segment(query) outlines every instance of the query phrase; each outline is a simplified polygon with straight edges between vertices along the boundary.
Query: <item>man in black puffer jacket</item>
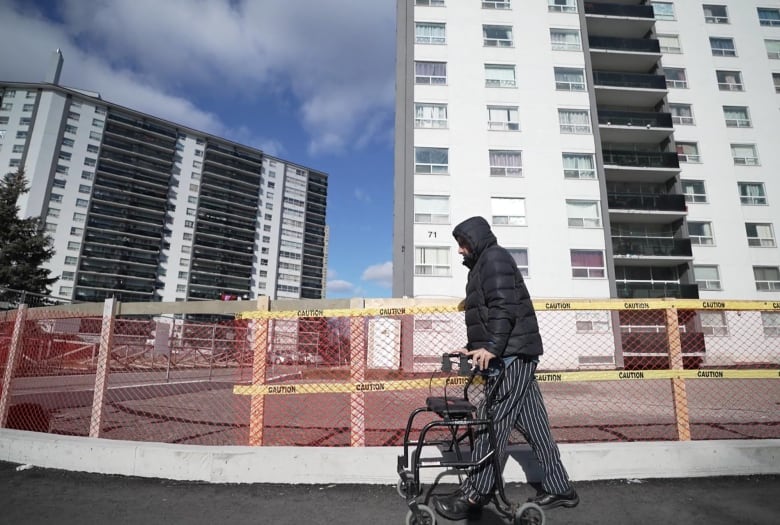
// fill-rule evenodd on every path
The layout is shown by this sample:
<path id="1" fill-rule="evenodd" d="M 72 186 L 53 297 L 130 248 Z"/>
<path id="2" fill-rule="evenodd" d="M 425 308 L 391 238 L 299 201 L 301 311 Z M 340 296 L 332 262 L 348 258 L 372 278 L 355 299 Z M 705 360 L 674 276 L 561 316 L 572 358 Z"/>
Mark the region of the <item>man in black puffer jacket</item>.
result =
<path id="1" fill-rule="evenodd" d="M 491 360 L 502 359 L 505 367 L 504 377 L 499 385 L 493 411 L 493 418 L 499 457 L 503 457 L 512 427 L 521 431 L 532 448 L 544 471 L 541 492 L 529 500 L 546 509 L 562 506 L 574 508 L 580 501 L 561 462 L 558 448 L 551 433 L 547 414 L 539 387 L 534 375 L 543 347 L 535 312 L 521 273 L 510 253 L 499 245 L 486 220 L 481 217 L 472 217 L 459 224 L 453 231 L 464 265 L 469 268 L 465 304 L 465 316 L 468 344 L 463 350 L 481 370 L 488 369 Z M 451 520 L 463 519 L 476 512 L 489 501 L 494 489 L 495 475 L 493 463 L 489 461 L 469 472 L 456 494 L 434 498 L 434 506 L 440 514 Z M 490 450 L 486 432 L 478 432 L 473 458 L 483 458 Z M 480 406 L 480 416 L 484 416 L 484 406 Z M 489 375 L 488 382 L 497 380 Z"/>

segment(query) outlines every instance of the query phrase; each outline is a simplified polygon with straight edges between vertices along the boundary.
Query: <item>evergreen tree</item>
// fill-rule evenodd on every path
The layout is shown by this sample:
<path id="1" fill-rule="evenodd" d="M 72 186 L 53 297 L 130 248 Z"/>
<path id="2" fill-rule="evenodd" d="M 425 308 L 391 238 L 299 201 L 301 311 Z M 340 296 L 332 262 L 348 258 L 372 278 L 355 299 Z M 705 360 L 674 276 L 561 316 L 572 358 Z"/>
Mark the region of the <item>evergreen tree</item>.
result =
<path id="1" fill-rule="evenodd" d="M 20 299 L 18 291 L 36 294 L 46 295 L 50 293 L 49 286 L 58 279 L 49 277 L 50 270 L 41 267 L 53 256 L 52 239 L 41 229 L 41 219 L 36 217 L 19 219 L 19 207 L 17 203 L 20 196 L 28 192 L 24 169 L 20 167 L 15 173 L 7 173 L 0 183 L 0 301 L 15 303 Z"/>

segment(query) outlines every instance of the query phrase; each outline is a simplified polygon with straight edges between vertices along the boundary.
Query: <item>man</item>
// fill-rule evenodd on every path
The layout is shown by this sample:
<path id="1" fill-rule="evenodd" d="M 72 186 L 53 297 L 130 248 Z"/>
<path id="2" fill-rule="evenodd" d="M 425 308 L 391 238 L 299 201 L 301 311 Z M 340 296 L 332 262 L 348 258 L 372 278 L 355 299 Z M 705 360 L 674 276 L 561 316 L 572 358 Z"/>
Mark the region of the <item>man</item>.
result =
<path id="1" fill-rule="evenodd" d="M 493 419 L 499 457 L 503 457 L 512 427 L 521 431 L 534 452 L 544 472 L 541 492 L 529 500 L 546 509 L 562 506 L 573 507 L 579 503 L 578 495 L 570 483 L 556 444 L 551 433 L 547 414 L 539 387 L 534 374 L 543 348 L 535 312 L 522 276 L 509 252 L 499 245 L 486 220 L 481 217 L 472 217 L 459 224 L 453 231 L 463 263 L 469 270 L 466 288 L 465 315 L 468 344 L 461 352 L 471 357 L 474 365 L 480 369 L 487 369 L 491 360 L 504 359 L 505 371 L 494 405 Z M 434 506 L 439 514 L 451 520 L 461 520 L 478 511 L 489 501 L 494 490 L 495 473 L 493 463 L 489 461 L 472 469 L 455 494 L 434 497 Z M 487 431 L 478 431 L 473 458 L 482 458 L 489 452 Z M 484 404 L 478 408 L 483 418 L 485 409 Z"/>

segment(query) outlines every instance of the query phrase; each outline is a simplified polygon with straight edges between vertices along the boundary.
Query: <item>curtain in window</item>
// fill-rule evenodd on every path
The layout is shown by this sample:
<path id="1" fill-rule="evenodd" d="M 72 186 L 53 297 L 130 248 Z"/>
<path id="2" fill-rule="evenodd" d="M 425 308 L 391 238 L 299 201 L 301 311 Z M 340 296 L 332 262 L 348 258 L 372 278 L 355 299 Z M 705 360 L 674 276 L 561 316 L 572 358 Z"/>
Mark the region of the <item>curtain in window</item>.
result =
<path id="1" fill-rule="evenodd" d="M 780 40 L 765 40 L 765 45 L 768 53 L 774 56 L 780 55 Z"/>
<path id="2" fill-rule="evenodd" d="M 686 79 L 685 70 L 678 68 L 664 68 L 664 74 L 667 79 L 671 80 L 680 81 L 685 81 Z"/>
<path id="3" fill-rule="evenodd" d="M 522 166 L 522 161 L 521 152 L 515 151 L 504 151 L 490 150 L 490 167 L 507 167 L 518 168 Z"/>
<path id="4" fill-rule="evenodd" d="M 416 214 L 424 214 L 447 215 L 449 214 L 449 198 L 445 196 L 419 195 L 415 195 L 414 200 L 414 209 Z"/>
<path id="5" fill-rule="evenodd" d="M 746 232 L 748 237 L 765 239 L 769 239 L 773 238 L 772 228 L 770 224 L 746 223 Z"/>
<path id="6" fill-rule="evenodd" d="M 762 185 L 756 184 L 741 184 L 740 187 L 740 192 L 741 196 L 750 197 L 762 197 L 764 193 Z"/>
<path id="7" fill-rule="evenodd" d="M 708 237 L 712 237 L 712 231 L 710 223 L 702 222 L 688 222 L 689 235 L 694 236 Z"/>
<path id="8" fill-rule="evenodd" d="M 672 49 L 679 49 L 680 47 L 679 38 L 675 35 L 658 35 L 657 39 L 661 48 Z"/>
<path id="9" fill-rule="evenodd" d="M 580 40 L 578 31 L 555 30 L 551 30 L 550 34 L 551 36 L 551 41 L 554 47 L 571 48 L 578 47 Z"/>
<path id="10" fill-rule="evenodd" d="M 445 105 L 415 104 L 415 118 L 418 120 L 432 120 L 447 121 L 447 106 Z"/>
<path id="11" fill-rule="evenodd" d="M 566 200 L 567 212 L 569 218 L 575 218 L 598 219 L 599 215 L 598 209 L 599 209 L 598 203 L 594 201 L 578 201 Z"/>
<path id="12" fill-rule="evenodd" d="M 603 253 L 600 251 L 571 250 L 570 254 L 571 258 L 571 265 L 575 267 L 583 267 L 600 268 L 604 266 L 603 257 Z"/>
<path id="13" fill-rule="evenodd" d="M 695 279 L 698 281 L 719 281 L 719 275 L 718 268 L 714 266 L 695 266 L 694 269 Z"/>
<path id="14" fill-rule="evenodd" d="M 523 249 L 514 249 L 510 248 L 508 251 L 515 261 L 518 267 L 528 267 L 528 255 L 527 250 Z"/>
<path id="15" fill-rule="evenodd" d="M 445 266 L 449 264 L 449 249 L 445 248 L 417 247 L 415 249 L 415 264 L 437 265 L 441 265 Z"/>
<path id="16" fill-rule="evenodd" d="M 757 8 L 759 20 L 764 21 L 768 21 L 772 25 L 780 25 L 780 10 L 776 9 L 767 9 Z"/>
<path id="17" fill-rule="evenodd" d="M 564 125 L 568 125 L 589 126 L 590 124 L 589 116 L 587 111 L 573 110 L 559 110 L 559 114 L 560 124 Z"/>
<path id="18" fill-rule="evenodd" d="M 517 111 L 515 108 L 507 107 L 488 107 L 489 119 L 490 122 L 517 122 Z"/>
<path id="19" fill-rule="evenodd" d="M 417 163 L 430 164 L 439 164 L 444 165 L 448 164 L 448 149 L 444 148 L 416 148 L 415 153 L 415 159 Z"/>
<path id="20" fill-rule="evenodd" d="M 731 148 L 733 157 L 744 158 L 748 158 L 752 159 L 756 157 L 755 148 L 751 145 L 732 145 Z"/>
<path id="21" fill-rule="evenodd" d="M 778 268 L 768 267 L 754 267 L 754 272 L 755 280 L 760 281 L 780 281 L 780 271 Z"/>
<path id="22" fill-rule="evenodd" d="M 491 205 L 492 215 L 497 216 L 516 216 L 525 217 L 525 200 L 521 198 L 491 198 Z"/>
<path id="23" fill-rule="evenodd" d="M 655 18 L 660 19 L 674 19 L 674 11 L 673 4 L 664 2 L 651 2 L 654 12 Z"/>
<path id="24" fill-rule="evenodd" d="M 745 108 L 737 107 L 732 107 L 724 106 L 724 113 L 726 120 L 738 120 L 742 121 L 747 120 L 747 112 Z"/>
<path id="25" fill-rule="evenodd" d="M 446 62 L 415 62 L 415 72 L 417 76 L 446 77 Z"/>
<path id="26" fill-rule="evenodd" d="M 415 32 L 417 39 L 428 42 L 437 42 L 444 41 L 445 37 L 445 28 L 444 24 L 439 24 L 419 22 L 415 25 Z"/>
<path id="27" fill-rule="evenodd" d="M 577 69 L 559 68 L 555 68 L 555 77 L 556 81 L 562 82 L 577 83 L 584 83 L 584 75 L 583 70 Z"/>
<path id="28" fill-rule="evenodd" d="M 677 143 L 676 146 L 677 153 L 683 155 L 698 155 L 698 149 L 696 144 L 684 143 Z"/>
<path id="29" fill-rule="evenodd" d="M 734 51 L 734 45 L 732 39 L 722 38 L 712 38 L 711 36 L 710 41 L 711 47 L 713 50 L 726 51 Z"/>
<path id="30" fill-rule="evenodd" d="M 483 26 L 483 36 L 485 39 L 498 40 L 512 40 L 512 31 L 510 27 L 502 26 Z"/>
<path id="31" fill-rule="evenodd" d="M 686 117 L 692 117 L 692 112 L 690 106 L 680 105 L 670 105 L 670 109 L 673 116 Z"/>
<path id="32" fill-rule="evenodd" d="M 563 154 L 563 165 L 565 170 L 592 170 L 594 169 L 592 156 L 588 154 Z"/>
<path id="33" fill-rule="evenodd" d="M 499 81 L 503 85 L 514 85 L 515 81 L 515 70 L 513 66 L 508 66 L 486 65 L 485 68 L 486 76 L 486 80 L 492 80 Z"/>

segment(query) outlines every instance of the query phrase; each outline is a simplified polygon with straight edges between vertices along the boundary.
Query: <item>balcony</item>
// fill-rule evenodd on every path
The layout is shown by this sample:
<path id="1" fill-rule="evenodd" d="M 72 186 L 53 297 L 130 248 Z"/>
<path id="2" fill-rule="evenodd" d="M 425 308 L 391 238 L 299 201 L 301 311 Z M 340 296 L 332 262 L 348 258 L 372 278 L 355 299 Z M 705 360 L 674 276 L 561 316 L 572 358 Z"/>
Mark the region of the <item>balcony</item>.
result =
<path id="1" fill-rule="evenodd" d="M 589 34 L 618 37 L 642 37 L 650 31 L 655 23 L 653 6 L 631 5 L 626 5 L 611 3 L 585 2 L 584 7 Z"/>
<path id="2" fill-rule="evenodd" d="M 699 299 L 699 294 L 698 285 L 694 284 L 683 284 L 671 282 L 617 282 L 617 297 L 622 298 L 660 298 Z"/>
<path id="3" fill-rule="evenodd" d="M 613 254 L 616 264 L 627 266 L 645 265 L 652 264 L 657 266 L 666 265 L 674 266 L 693 259 L 691 241 L 686 239 L 635 237 L 612 237 Z"/>
<path id="4" fill-rule="evenodd" d="M 662 56 L 658 40 L 645 38 L 627 38 L 600 36 L 592 36 L 588 38 L 593 69 L 598 70 L 643 73 L 653 70 Z"/>
<path id="5" fill-rule="evenodd" d="M 651 152 L 620 150 L 603 150 L 603 156 L 607 180 L 616 181 L 658 183 L 663 183 L 676 176 L 680 172 L 678 154 L 668 152 Z"/>
<path id="6" fill-rule="evenodd" d="M 672 135 L 673 131 L 673 125 L 671 113 L 615 111 L 609 110 L 598 110 L 598 118 L 602 142 L 611 143 L 642 143 L 659 144 Z"/>
<path id="7" fill-rule="evenodd" d="M 608 193 L 608 202 L 610 221 L 615 222 L 646 223 L 669 223 L 680 219 L 687 214 L 687 209 L 684 195 L 668 194 L 653 195 L 632 193 Z"/>
<path id="8" fill-rule="evenodd" d="M 663 75 L 632 73 L 623 73 L 608 71 L 593 71 L 597 104 L 605 106 L 648 107 L 654 107 L 661 101 L 667 93 L 666 79 Z"/>

